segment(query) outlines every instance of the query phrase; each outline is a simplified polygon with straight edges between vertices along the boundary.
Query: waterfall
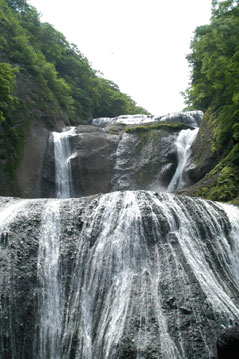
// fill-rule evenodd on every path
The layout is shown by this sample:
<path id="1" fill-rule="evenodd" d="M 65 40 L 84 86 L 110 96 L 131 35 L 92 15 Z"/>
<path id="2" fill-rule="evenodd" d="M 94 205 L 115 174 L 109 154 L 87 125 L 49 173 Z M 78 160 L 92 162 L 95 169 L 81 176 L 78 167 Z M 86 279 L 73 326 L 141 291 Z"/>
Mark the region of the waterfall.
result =
<path id="1" fill-rule="evenodd" d="M 38 255 L 38 277 L 40 284 L 40 289 L 38 294 L 39 316 L 39 321 L 38 356 L 39 359 L 44 359 L 48 358 L 53 359 L 60 359 L 60 338 L 62 323 L 62 308 L 59 267 L 60 239 L 59 201 L 53 200 L 49 200 L 43 213 L 41 233 L 40 232 Z"/>
<path id="2" fill-rule="evenodd" d="M 210 306 L 213 315 L 219 324 L 226 325 L 236 321 L 239 315 L 238 305 L 234 301 L 234 291 L 238 292 L 238 276 L 234 268 L 239 252 L 237 233 L 239 228 L 234 222 L 239 213 L 234 207 L 209 203 L 205 201 L 179 198 L 166 194 L 157 196 L 150 192 L 133 192 L 125 191 L 105 195 L 93 200 L 85 210 L 83 217 L 83 228 L 75 246 L 76 250 L 66 304 L 62 358 L 71 358 L 74 347 L 74 357 L 91 359 L 96 358 L 124 358 L 131 353 L 136 353 L 137 358 L 145 358 L 148 352 L 161 353 L 156 357 L 167 359 L 191 358 L 191 349 L 186 337 L 182 335 L 178 337 L 176 328 L 184 325 L 184 311 L 198 330 L 198 340 L 203 343 L 201 358 L 209 358 L 213 351 L 211 341 L 206 330 L 210 331 L 210 319 L 201 325 L 200 315 L 205 311 L 206 317 Z M 231 218 L 231 228 L 226 216 Z M 218 260 L 213 259 L 220 253 Z M 194 285 L 195 278 L 198 288 Z"/>
<path id="3" fill-rule="evenodd" d="M 139 114 L 137 115 L 122 115 L 117 117 L 111 118 L 103 117 L 105 118 L 96 118 L 92 120 L 92 125 L 97 126 L 101 126 L 117 124 L 128 124 L 126 125 L 135 124 L 144 124 L 149 123 L 154 121 L 154 117 L 150 115 L 147 115 Z"/>
<path id="4" fill-rule="evenodd" d="M 135 145 L 135 138 L 128 134 L 129 133 L 124 133 L 117 147 L 116 154 L 115 158 L 116 157 L 114 169 L 115 175 L 112 179 L 112 189 L 115 190 L 123 190 L 131 188 L 135 187 L 134 186 L 132 176 L 132 170 L 133 172 L 132 163 L 132 157 L 128 156 L 129 148 L 133 148 Z"/>
<path id="5" fill-rule="evenodd" d="M 133 343 L 138 358 L 143 358 L 151 341 L 154 330 L 151 326 L 150 311 L 152 309 L 157 328 L 161 330 L 156 334 L 161 348 L 162 358 L 168 358 L 175 359 L 181 357 L 168 331 L 166 318 L 163 313 L 161 296 L 157 289 L 160 282 L 161 270 L 157 261 L 157 252 L 151 257 L 144 232 L 142 216 L 140 206 L 133 192 L 127 192 L 123 195 L 119 191 L 115 193 L 101 197 L 89 222 L 86 220 L 81 237 L 77 245 L 77 255 L 71 285 L 71 289 L 67 309 L 67 325 L 64 330 L 68 345 L 64 358 L 70 358 L 71 348 L 76 329 L 78 333 L 78 345 L 76 353 L 81 358 L 89 359 L 98 358 L 107 359 L 115 357 L 117 349 L 124 334 L 125 329 L 129 323 L 129 313 L 139 309 L 139 327 L 134 336 Z M 90 246 L 93 236 L 96 237 L 96 241 Z M 137 297 L 133 292 L 139 287 Z M 155 260 L 156 268 L 152 264 L 152 260 Z M 149 304 L 153 308 L 148 308 Z"/>
<path id="6" fill-rule="evenodd" d="M 0 198 L 0 226 L 1 238 L 0 255 L 2 272 L 0 277 L 1 311 L 7 320 L 0 320 L 0 350 L 5 359 L 31 358 L 36 359 L 123 359 L 127 358 L 190 359 L 210 359 L 215 356 L 215 339 L 222 329 L 238 321 L 239 315 L 239 237 L 239 209 L 229 205 L 165 193 L 159 194 L 148 191 L 121 191 L 102 195 L 72 199 L 26 200 Z M 35 341 L 29 340 L 33 335 L 31 327 L 36 327 Z M 37 296 L 37 306 L 34 311 L 34 291 Z"/>
<path id="7" fill-rule="evenodd" d="M 0 355 L 5 359 L 121 359 L 129 358 L 142 359 L 211 359 L 216 357 L 215 340 L 222 330 L 239 322 L 239 207 L 166 193 L 155 193 L 151 191 L 130 191 L 134 184 L 127 175 L 132 168 L 132 156 L 127 155 L 127 148 L 137 147 L 137 138 L 124 133 L 117 149 L 115 167 L 115 177 L 111 187 L 126 190 L 80 198 L 74 198 L 71 169 L 71 137 L 76 134 L 74 127 L 60 133 L 52 132 L 54 142 L 56 198 L 28 200 L 0 197 Z M 177 138 L 178 167 L 168 187 L 168 193 L 184 186 L 183 174 L 189 160 L 191 147 L 199 129 L 181 131 Z M 120 118 L 120 120 L 149 121 L 150 117 L 142 118 Z"/>
<path id="8" fill-rule="evenodd" d="M 60 202 L 55 200 L 48 200 L 42 219 L 42 226 L 39 240 L 38 259 L 38 276 L 40 287 L 38 294 L 39 316 L 39 331 L 37 341 L 37 351 L 39 359 L 60 359 L 60 339 L 62 323 L 62 310 L 60 278 L 59 260 L 60 246 L 60 227 L 59 208 Z M 56 198 L 68 198 L 73 196 L 73 191 L 71 167 L 70 159 L 72 154 L 69 137 L 74 135 L 75 129 L 76 128 L 72 127 L 60 133 L 56 132 L 52 133 L 54 145 L 55 169 Z"/>
<path id="9" fill-rule="evenodd" d="M 197 129 L 191 130 L 189 129 L 180 131 L 180 132 L 176 141 L 176 145 L 178 160 L 178 165 L 174 175 L 171 180 L 168 186 L 167 191 L 168 192 L 172 192 L 178 189 L 182 189 L 185 184 L 183 180 L 183 172 L 191 153 L 191 147 L 194 141 L 195 140 L 199 130 L 199 128 L 195 128 Z"/>
<path id="10" fill-rule="evenodd" d="M 71 165 L 70 158 L 72 154 L 69 138 L 74 135 L 75 130 L 74 126 L 69 128 L 67 128 L 62 132 L 54 132 L 52 133 L 54 144 L 55 168 L 56 197 L 57 198 L 67 198 L 74 197 L 73 192 L 72 178 Z"/>
<path id="11" fill-rule="evenodd" d="M 173 113 L 163 116 L 159 117 L 158 120 L 161 121 L 172 122 L 176 122 L 183 123 L 195 128 L 199 127 L 202 120 L 203 116 L 204 115 L 202 111 L 189 111 L 185 112 L 179 112 Z"/>

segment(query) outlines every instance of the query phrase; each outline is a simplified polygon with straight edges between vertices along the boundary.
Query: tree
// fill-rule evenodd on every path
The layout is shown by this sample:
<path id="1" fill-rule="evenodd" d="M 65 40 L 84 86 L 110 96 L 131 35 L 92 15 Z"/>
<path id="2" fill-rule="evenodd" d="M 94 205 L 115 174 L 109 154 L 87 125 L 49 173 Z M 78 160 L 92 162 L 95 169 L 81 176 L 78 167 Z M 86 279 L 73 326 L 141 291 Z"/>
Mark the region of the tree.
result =
<path id="1" fill-rule="evenodd" d="M 218 0 L 212 0 L 212 16 L 215 18 L 222 15 L 234 10 L 237 12 L 238 12 L 239 2 L 239 0 L 226 0 L 222 1 Z"/>
<path id="2" fill-rule="evenodd" d="M 218 146 L 232 146 L 234 141 L 238 141 L 239 105 L 239 5 L 239 0 L 234 0 L 220 1 L 212 0 L 213 16 L 209 25 L 203 26 L 196 28 L 195 35 L 191 45 L 191 53 L 187 58 L 191 67 L 191 83 L 185 94 L 186 102 L 190 107 L 212 112 L 217 120 L 217 130 L 216 137 L 218 142 Z"/>

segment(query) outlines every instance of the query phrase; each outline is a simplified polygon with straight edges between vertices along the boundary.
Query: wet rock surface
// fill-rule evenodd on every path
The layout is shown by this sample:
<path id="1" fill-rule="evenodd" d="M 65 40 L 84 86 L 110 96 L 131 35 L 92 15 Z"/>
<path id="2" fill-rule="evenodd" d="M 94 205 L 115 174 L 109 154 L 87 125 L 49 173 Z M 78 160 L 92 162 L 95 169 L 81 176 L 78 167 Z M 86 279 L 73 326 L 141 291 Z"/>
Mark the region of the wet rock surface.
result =
<path id="1" fill-rule="evenodd" d="M 0 285 L 1 298 L 0 341 L 1 353 L 5 359 L 26 359 L 39 358 L 40 337 L 39 294 L 43 291 L 38 258 L 39 241 L 44 231 L 43 220 L 48 203 L 57 203 L 58 213 L 53 216 L 54 226 L 59 225 L 59 240 L 58 284 L 60 289 L 61 327 L 58 333 L 60 358 L 121 359 L 125 358 L 160 359 L 209 359 L 216 358 L 216 340 L 225 327 L 229 327 L 237 321 L 239 310 L 238 280 L 234 267 L 238 254 L 233 229 L 234 224 L 230 218 L 230 207 L 224 207 L 214 203 L 167 194 L 160 195 L 142 191 L 125 191 L 76 199 L 54 200 L 21 200 L 4 198 L 0 199 L 1 262 Z"/>
<path id="2" fill-rule="evenodd" d="M 42 202 L 37 202 L 32 201 L 29 206 L 25 200 L 21 211 L 14 213 L 14 205 L 19 201 L 10 199 L 8 203 L 12 203 L 10 214 L 9 213 L 10 221 L 6 220 L 5 225 L 1 222 L 0 228 L 1 236 L 0 252 L 0 293 L 1 297 L 0 312 L 0 338 L 1 336 L 0 355 L 3 358 L 32 358 L 34 354 L 34 342 L 33 334 L 36 330 L 36 324 L 37 292 L 38 288 L 37 273 L 37 265 L 38 243 L 40 234 L 41 212 Z M 0 202 L 1 206 L 0 211 L 2 221 L 3 211 L 2 205 L 4 203 L 1 198 Z"/>
<path id="3" fill-rule="evenodd" d="M 239 327 L 235 326 L 228 329 L 226 329 L 222 332 L 217 341 L 217 349 L 218 359 L 226 359 L 228 358 L 235 359 L 238 357 L 239 349 Z"/>
<path id="4" fill-rule="evenodd" d="M 71 163 L 74 193 L 76 197 L 86 196 L 99 193 L 106 193 L 111 191 L 128 189 L 135 190 L 141 189 L 160 190 L 166 189 L 177 167 L 177 155 L 175 145 L 175 141 L 180 130 L 171 131 L 163 130 L 151 130 L 144 133 L 128 133 L 124 132 L 124 126 L 119 125 L 114 127 L 103 128 L 92 126 L 77 126 L 75 135 L 69 139 L 72 150 Z M 46 150 L 42 175 L 42 181 L 41 183 L 42 189 L 41 197 L 54 197 L 55 177 L 53 143 L 50 141 Z"/>
<path id="5" fill-rule="evenodd" d="M 179 112 L 173 113 L 163 116 L 159 118 L 160 121 L 175 122 L 183 123 L 190 126 L 195 127 L 199 127 L 201 123 L 203 116 L 203 112 L 201 111 L 190 111 L 188 112 Z"/>

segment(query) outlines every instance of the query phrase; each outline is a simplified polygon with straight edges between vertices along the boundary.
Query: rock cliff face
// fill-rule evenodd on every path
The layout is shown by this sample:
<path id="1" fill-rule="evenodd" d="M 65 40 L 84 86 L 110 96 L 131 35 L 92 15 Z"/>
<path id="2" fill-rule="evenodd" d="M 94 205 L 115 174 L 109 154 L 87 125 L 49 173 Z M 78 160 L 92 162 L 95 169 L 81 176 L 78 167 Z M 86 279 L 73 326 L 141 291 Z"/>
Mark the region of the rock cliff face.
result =
<path id="1" fill-rule="evenodd" d="M 167 187 L 177 167 L 177 155 L 175 143 L 179 130 L 172 131 L 155 129 L 149 130 L 143 133 L 137 132 L 128 133 L 120 128 L 114 129 L 115 133 L 111 133 L 111 129 L 105 129 L 92 126 L 78 126 L 75 130 L 75 135 L 69 138 L 72 150 L 72 154 L 70 158 L 72 170 L 73 186 L 76 197 L 127 189 L 137 190 L 138 189 L 166 190 Z M 42 180 L 42 194 L 46 197 L 51 197 L 54 190 L 54 161 L 52 147 L 53 146 L 52 139 L 50 139 L 44 165 Z"/>
<path id="2" fill-rule="evenodd" d="M 69 135 L 69 145 L 71 154 L 67 160 L 71 166 L 73 185 L 72 197 L 78 197 L 101 193 L 105 193 L 117 190 L 132 189 L 132 190 L 145 189 L 163 191 L 167 190 L 169 184 L 177 168 L 179 161 L 178 152 L 176 141 L 180 132 L 184 128 L 190 128 L 199 122 L 200 112 L 190 114 L 175 114 L 159 120 L 152 122 L 152 117 L 146 116 L 122 116 L 112 119 L 99 119 L 95 121 L 99 126 L 82 125 L 75 128 L 74 134 Z M 23 157 L 16 171 L 16 184 L 14 194 L 23 198 L 56 197 L 55 145 L 52 132 L 46 126 L 44 121 L 33 122 L 28 139 L 25 144 Z M 195 164 L 191 158 L 184 170 L 184 187 L 195 182 L 197 178 L 194 172 Z M 54 129 L 56 131 L 62 131 L 64 123 L 58 120 Z M 187 121 L 187 125 L 179 125 L 180 118 L 183 123 Z M 141 125 L 137 125 L 137 120 Z"/>
<path id="3" fill-rule="evenodd" d="M 192 174 L 194 178 L 193 186 L 186 188 L 186 187 L 179 193 L 193 196 L 197 196 L 209 199 L 222 201 L 226 202 L 231 201 L 236 204 L 239 204 L 238 198 L 239 181 L 238 183 L 239 173 L 238 162 L 239 144 L 235 143 L 231 150 L 226 151 L 224 147 L 218 144 L 218 126 L 219 126 L 214 114 L 208 111 L 203 118 L 198 135 L 192 146 L 192 155 L 194 167 Z"/>

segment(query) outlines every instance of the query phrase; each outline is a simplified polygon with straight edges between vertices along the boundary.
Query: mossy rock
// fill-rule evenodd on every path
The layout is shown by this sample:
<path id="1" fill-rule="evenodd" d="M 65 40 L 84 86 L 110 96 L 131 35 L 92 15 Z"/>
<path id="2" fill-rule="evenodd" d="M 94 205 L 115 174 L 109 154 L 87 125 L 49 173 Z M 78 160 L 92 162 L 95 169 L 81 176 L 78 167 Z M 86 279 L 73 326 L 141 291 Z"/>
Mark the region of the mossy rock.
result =
<path id="1" fill-rule="evenodd" d="M 164 121 L 166 122 L 148 123 L 150 124 L 138 125 L 132 125 L 125 127 L 125 132 L 130 133 L 137 133 L 149 131 L 154 130 L 160 130 L 173 131 L 177 130 L 180 131 L 184 129 L 193 129 L 192 127 L 182 123 L 174 122 L 168 122 Z"/>
<path id="2" fill-rule="evenodd" d="M 239 169 L 238 165 L 239 161 L 239 144 L 236 144 L 226 157 L 222 160 L 201 180 L 197 184 L 190 188 L 183 191 L 183 194 L 199 197 L 212 200 L 225 202 L 229 202 L 237 204 L 239 195 Z"/>

